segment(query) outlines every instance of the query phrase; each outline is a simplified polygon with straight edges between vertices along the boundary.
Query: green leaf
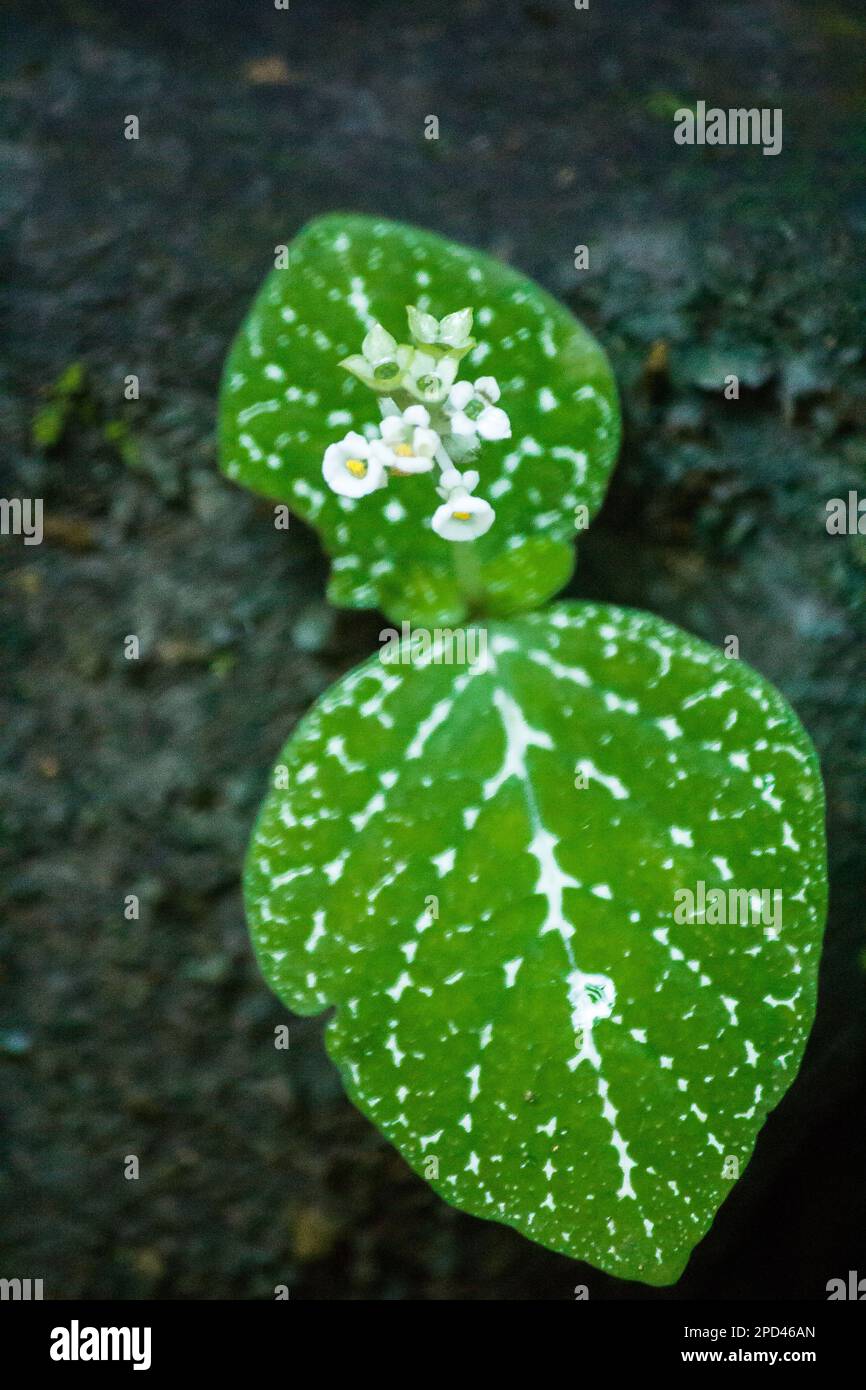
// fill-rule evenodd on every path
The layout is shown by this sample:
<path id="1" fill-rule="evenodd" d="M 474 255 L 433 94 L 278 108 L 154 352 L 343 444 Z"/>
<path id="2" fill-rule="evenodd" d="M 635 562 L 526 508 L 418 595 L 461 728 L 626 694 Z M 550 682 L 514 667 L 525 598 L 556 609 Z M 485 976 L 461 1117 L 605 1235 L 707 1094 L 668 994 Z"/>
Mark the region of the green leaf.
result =
<path id="1" fill-rule="evenodd" d="M 462 623 L 467 615 L 467 606 L 464 595 L 454 575 L 444 572 L 432 571 L 422 566 L 410 566 L 396 579 L 392 576 L 393 589 L 387 582 L 383 584 L 380 599 L 382 609 L 393 622 L 411 622 L 417 627 L 434 627 L 438 624 L 456 625 Z"/>
<path id="2" fill-rule="evenodd" d="M 434 579 L 453 572 L 455 545 L 434 534 L 429 523 L 437 502 L 429 476 L 391 481 L 387 488 L 358 500 L 337 497 L 324 484 L 320 470 L 325 447 L 349 431 L 379 422 L 379 410 L 372 392 L 338 365 L 348 356 L 357 356 L 364 338 L 377 321 L 400 341 L 407 337 L 406 305 L 440 318 L 472 307 L 477 344 L 461 365 L 461 376 L 495 375 L 512 423 L 512 439 L 484 443 L 475 464 L 482 476 L 477 491 L 494 505 L 497 515 L 493 527 L 478 543 L 481 562 L 501 558 L 505 567 L 528 540 L 542 537 L 562 545 L 574 540 L 576 507 L 595 513 L 602 500 L 619 443 L 619 408 L 611 369 L 599 345 L 568 311 L 527 278 L 480 253 L 409 226 L 365 217 L 334 215 L 310 223 L 292 243 L 288 267 L 269 274 L 229 354 L 223 380 L 220 411 L 221 466 L 228 476 L 256 491 L 286 503 L 318 530 L 340 576 L 340 603 L 350 607 L 381 607 L 384 588 L 393 595 L 407 566 L 421 567 Z"/>
<path id="3" fill-rule="evenodd" d="M 289 1008 L 304 1015 L 337 1005 L 326 1039 L 352 1098 L 442 1196 L 467 1212 L 511 1224 L 532 1239 L 618 1276 L 658 1285 L 675 1281 L 752 1152 L 757 1133 L 797 1073 L 813 1016 L 826 895 L 822 784 L 812 744 L 781 696 L 753 670 L 650 615 L 601 605 L 568 605 L 487 627 L 487 651 L 472 647 L 462 665 L 441 662 L 462 652 L 443 637 L 424 660 L 386 665 L 377 656 L 339 682 L 304 719 L 285 749 L 255 832 L 246 877 L 248 917 L 263 972 Z M 762 922 L 677 921 L 679 892 L 709 889 L 781 892 Z"/>
<path id="4" fill-rule="evenodd" d="M 575 561 L 575 547 L 541 537 L 530 538 L 517 552 L 499 556 L 481 568 L 481 582 L 486 592 L 488 611 L 495 616 L 503 616 L 534 609 L 538 607 L 567 584 L 573 572 Z"/>

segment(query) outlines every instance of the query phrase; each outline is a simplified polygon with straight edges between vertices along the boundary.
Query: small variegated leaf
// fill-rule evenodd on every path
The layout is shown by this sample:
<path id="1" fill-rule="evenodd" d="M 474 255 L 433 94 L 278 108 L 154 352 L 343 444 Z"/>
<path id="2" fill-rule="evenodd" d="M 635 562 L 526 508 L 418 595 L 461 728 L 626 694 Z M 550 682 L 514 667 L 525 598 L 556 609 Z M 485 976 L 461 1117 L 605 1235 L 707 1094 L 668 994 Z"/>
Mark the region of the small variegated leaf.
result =
<path id="1" fill-rule="evenodd" d="M 318 530 L 340 580 L 333 590 L 347 607 L 383 607 L 396 616 L 407 616 L 408 598 L 398 594 L 406 568 L 426 570 L 434 581 L 454 574 L 455 544 L 434 533 L 430 521 L 438 502 L 431 474 L 390 480 L 388 487 L 359 499 L 335 496 L 321 478 L 324 449 L 351 430 L 361 432 L 381 421 L 376 396 L 363 381 L 372 366 L 359 350 L 376 322 L 402 343 L 408 340 L 407 306 L 417 306 L 412 322 L 420 332 L 443 317 L 446 339 L 457 341 L 470 322 L 463 309 L 474 309 L 474 347 L 459 365 L 464 380 L 491 375 L 497 379 L 512 428 L 511 439 L 485 442 L 473 463 L 481 475 L 476 492 L 496 509 L 495 524 L 477 543 L 479 563 L 500 559 L 503 569 L 529 539 L 542 537 L 561 546 L 573 542 L 578 515 L 582 526 L 601 504 L 619 443 L 619 409 L 614 381 L 605 354 L 579 321 L 531 280 L 485 255 L 415 228 L 379 219 L 333 215 L 311 222 L 292 243 L 288 265 L 269 274 L 230 352 L 224 373 L 220 409 L 220 463 L 229 478 L 288 505 Z M 377 335 L 366 347 L 378 350 L 386 340 Z"/>
<path id="2" fill-rule="evenodd" d="M 542 1244 L 622 1277 L 661 1285 L 675 1280 L 750 1156 L 763 1121 L 795 1078 L 813 1017 L 826 892 L 822 784 L 812 744 L 781 696 L 753 670 L 650 615 L 610 607 L 570 604 L 415 648 L 401 648 L 409 664 L 372 659 L 333 687 L 303 721 L 284 750 L 250 848 L 246 881 L 248 915 L 262 971 L 286 1004 L 302 1015 L 337 1006 L 326 1038 L 352 1098 L 446 1199 L 473 1215 L 506 1222 Z M 681 912 L 682 893 L 693 894 L 691 912 Z"/>

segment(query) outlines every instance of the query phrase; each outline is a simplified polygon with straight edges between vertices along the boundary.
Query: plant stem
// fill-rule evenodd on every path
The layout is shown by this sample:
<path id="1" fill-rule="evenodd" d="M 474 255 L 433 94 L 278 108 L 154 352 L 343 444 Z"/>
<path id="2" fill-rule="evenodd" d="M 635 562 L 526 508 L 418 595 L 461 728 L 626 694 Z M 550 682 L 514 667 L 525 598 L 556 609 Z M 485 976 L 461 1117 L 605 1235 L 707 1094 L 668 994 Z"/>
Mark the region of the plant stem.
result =
<path id="1" fill-rule="evenodd" d="M 482 578 L 480 557 L 474 541 L 452 542 L 454 569 L 458 584 L 472 611 L 479 609 L 485 596 L 485 590 Z"/>

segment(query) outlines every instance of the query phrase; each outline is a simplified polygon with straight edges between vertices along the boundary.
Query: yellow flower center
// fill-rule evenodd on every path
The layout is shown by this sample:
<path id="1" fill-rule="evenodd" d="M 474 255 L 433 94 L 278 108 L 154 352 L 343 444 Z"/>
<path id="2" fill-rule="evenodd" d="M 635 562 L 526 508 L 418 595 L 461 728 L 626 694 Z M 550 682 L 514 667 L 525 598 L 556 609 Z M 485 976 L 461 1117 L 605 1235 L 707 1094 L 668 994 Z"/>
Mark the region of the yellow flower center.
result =
<path id="1" fill-rule="evenodd" d="M 395 447 L 394 452 L 397 455 L 403 457 L 413 457 L 413 451 L 410 445 L 406 443 L 401 443 Z"/>
<path id="2" fill-rule="evenodd" d="M 367 466 L 362 460 L 355 458 L 348 458 L 345 465 L 348 471 L 354 476 L 358 478 L 364 478 L 367 472 Z"/>
<path id="3" fill-rule="evenodd" d="M 459 521 L 468 521 L 470 518 L 470 513 L 467 511 L 454 511 L 452 514 L 452 518 Z"/>

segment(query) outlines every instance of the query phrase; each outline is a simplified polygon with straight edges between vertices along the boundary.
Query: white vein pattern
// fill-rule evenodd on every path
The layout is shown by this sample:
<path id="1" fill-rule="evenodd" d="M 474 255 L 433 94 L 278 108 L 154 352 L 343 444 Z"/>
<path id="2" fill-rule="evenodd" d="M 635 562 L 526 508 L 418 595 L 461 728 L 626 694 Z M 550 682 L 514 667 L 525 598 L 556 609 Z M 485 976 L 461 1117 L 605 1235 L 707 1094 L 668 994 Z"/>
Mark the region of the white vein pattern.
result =
<path id="1" fill-rule="evenodd" d="M 289 770 L 289 788 L 270 794 L 248 863 L 247 902 L 263 968 L 293 1010 L 309 1014 L 338 1005 L 327 1039 L 353 1096 L 414 1165 L 461 1208 L 512 1224 L 537 1240 L 623 1276 L 662 1283 L 674 1278 L 732 1183 L 722 1172 L 728 1155 L 745 1165 L 761 1123 L 795 1075 L 810 1024 L 824 905 L 822 799 L 811 748 L 778 695 L 747 668 L 650 616 L 598 605 L 565 605 L 490 628 L 487 660 L 467 669 L 438 665 L 435 656 L 387 670 L 375 659 L 344 678 L 307 716 L 280 760 Z M 784 918 L 776 937 L 750 925 L 677 924 L 673 915 L 673 891 L 701 880 L 718 887 L 773 885 L 783 890 Z"/>

